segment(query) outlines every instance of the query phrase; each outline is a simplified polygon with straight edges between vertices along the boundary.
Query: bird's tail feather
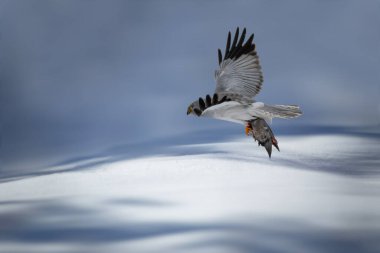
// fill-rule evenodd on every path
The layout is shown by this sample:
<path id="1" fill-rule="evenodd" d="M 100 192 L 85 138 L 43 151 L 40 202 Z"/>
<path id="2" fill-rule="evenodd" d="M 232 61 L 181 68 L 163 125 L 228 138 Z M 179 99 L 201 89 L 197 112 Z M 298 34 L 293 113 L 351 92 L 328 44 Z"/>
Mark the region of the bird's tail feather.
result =
<path id="1" fill-rule="evenodd" d="M 290 118 L 295 118 L 301 115 L 302 115 L 302 111 L 301 111 L 299 106 L 295 105 L 266 105 L 266 103 L 263 107 L 259 108 L 262 111 L 268 116 L 271 118 L 285 118 L 283 119 Z"/>

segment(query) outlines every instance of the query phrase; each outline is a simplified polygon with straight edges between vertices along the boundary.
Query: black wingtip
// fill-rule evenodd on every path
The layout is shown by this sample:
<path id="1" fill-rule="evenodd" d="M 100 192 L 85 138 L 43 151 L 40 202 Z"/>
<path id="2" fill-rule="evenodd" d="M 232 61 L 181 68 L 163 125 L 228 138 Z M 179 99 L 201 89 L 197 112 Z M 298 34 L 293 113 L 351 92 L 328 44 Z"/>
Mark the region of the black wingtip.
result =
<path id="1" fill-rule="evenodd" d="M 220 49 L 218 49 L 218 56 L 219 66 L 223 60 L 222 53 Z"/>
<path id="2" fill-rule="evenodd" d="M 199 97 L 199 102 L 200 110 L 203 111 L 205 110 L 205 103 L 203 99 L 204 98 Z"/>
<path id="3" fill-rule="evenodd" d="M 251 34 L 251 35 L 247 41 L 245 45 L 246 47 L 247 45 L 247 47 L 252 45 L 253 40 L 254 36 L 254 34 Z"/>
<path id="4" fill-rule="evenodd" d="M 228 35 L 227 42 L 225 52 L 225 60 L 226 58 L 229 54 L 231 42 L 231 33 L 229 30 Z"/>
<path id="5" fill-rule="evenodd" d="M 238 58 L 242 55 L 245 54 L 247 54 L 251 52 L 253 39 L 253 33 L 249 38 L 244 45 L 242 45 L 238 51 L 236 53 L 235 57 Z"/>
<path id="6" fill-rule="evenodd" d="M 223 60 L 230 59 L 234 59 L 232 60 L 239 58 L 241 55 L 246 54 L 255 54 L 255 45 L 253 42 L 254 34 L 251 34 L 247 41 L 244 43 L 247 31 L 248 30 L 244 27 L 242 32 L 243 33 L 239 34 L 241 28 L 237 27 L 234 35 L 232 43 L 231 42 L 232 36 L 231 38 L 231 33 L 229 30 L 228 34 L 226 47 L 224 56 L 219 48 L 218 50 L 218 54 L 219 66 Z"/>
<path id="7" fill-rule="evenodd" d="M 212 101 L 210 95 L 206 95 L 206 106 L 209 107 L 212 105 Z"/>
<path id="8" fill-rule="evenodd" d="M 246 29 L 245 27 L 241 35 L 238 45 L 240 48 L 242 46 L 246 35 Z"/>
<path id="9" fill-rule="evenodd" d="M 226 101 L 227 101 L 227 96 L 223 96 L 223 97 L 219 102 L 218 100 L 218 104 L 220 104 Z"/>
<path id="10" fill-rule="evenodd" d="M 237 27 L 236 30 L 232 44 L 230 48 L 229 55 L 224 56 L 227 58 L 229 58 L 236 49 L 237 42 L 239 38 L 239 27 Z"/>
<path id="11" fill-rule="evenodd" d="M 202 111 L 197 108 L 195 108 L 193 109 L 195 113 L 198 117 L 201 116 L 202 112 Z"/>
<path id="12" fill-rule="evenodd" d="M 246 34 L 246 30 L 245 26 L 242 33 L 242 37 L 244 34 L 244 38 Z"/>
<path id="13" fill-rule="evenodd" d="M 214 93 L 212 101 L 212 104 L 215 105 L 218 103 L 218 94 L 216 93 Z"/>

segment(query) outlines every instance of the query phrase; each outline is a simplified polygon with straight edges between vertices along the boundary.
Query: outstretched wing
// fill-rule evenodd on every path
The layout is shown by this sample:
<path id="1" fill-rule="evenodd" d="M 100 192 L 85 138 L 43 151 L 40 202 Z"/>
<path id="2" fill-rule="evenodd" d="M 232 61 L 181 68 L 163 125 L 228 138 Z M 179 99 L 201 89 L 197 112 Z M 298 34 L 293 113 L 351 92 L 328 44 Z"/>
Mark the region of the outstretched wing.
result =
<path id="1" fill-rule="evenodd" d="M 218 56 L 220 69 L 215 71 L 216 85 L 215 93 L 222 93 L 237 94 L 242 96 L 251 98 L 258 94 L 261 89 L 263 81 L 263 77 L 258 56 L 255 50 L 255 45 L 253 42 L 253 33 L 244 44 L 245 34 L 246 36 L 246 29 L 244 28 L 239 40 L 239 28 L 237 28 L 232 44 L 231 43 L 231 34 L 229 31 L 224 58 L 220 49 L 218 49 Z"/>

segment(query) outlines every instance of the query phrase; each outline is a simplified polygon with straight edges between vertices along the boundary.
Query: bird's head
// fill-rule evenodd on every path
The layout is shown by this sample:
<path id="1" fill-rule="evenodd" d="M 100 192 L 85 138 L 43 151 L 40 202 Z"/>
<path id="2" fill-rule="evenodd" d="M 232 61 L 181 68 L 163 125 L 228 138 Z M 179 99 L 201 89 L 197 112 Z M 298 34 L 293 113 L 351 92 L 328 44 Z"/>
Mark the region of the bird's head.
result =
<path id="1" fill-rule="evenodd" d="M 194 105 L 190 104 L 187 109 L 187 115 L 194 113 L 193 106 Z"/>
<path id="2" fill-rule="evenodd" d="M 197 101 L 192 102 L 188 107 L 187 110 L 187 115 L 191 114 L 195 115 L 200 116 L 201 112 L 202 113 L 200 109 L 199 108 L 199 102 Z"/>

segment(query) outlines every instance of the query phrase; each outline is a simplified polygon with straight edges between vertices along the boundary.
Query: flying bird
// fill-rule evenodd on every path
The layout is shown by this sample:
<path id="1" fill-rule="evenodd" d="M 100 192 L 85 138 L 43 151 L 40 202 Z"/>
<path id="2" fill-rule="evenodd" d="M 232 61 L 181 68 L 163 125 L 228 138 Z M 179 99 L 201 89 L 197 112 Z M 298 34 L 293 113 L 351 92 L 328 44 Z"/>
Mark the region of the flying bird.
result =
<path id="1" fill-rule="evenodd" d="M 268 123 L 271 123 L 273 118 L 294 118 L 300 116 L 302 113 L 298 105 L 269 105 L 262 102 L 258 102 L 253 99 L 261 90 L 263 83 L 263 76 L 258 56 L 253 41 L 254 35 L 252 34 L 245 42 L 246 32 L 246 27 L 239 35 L 239 28 L 238 26 L 231 44 L 231 32 L 228 33 L 226 48 L 223 56 L 222 51 L 218 48 L 218 55 L 219 69 L 215 71 L 216 87 L 215 91 L 213 95 L 208 95 L 204 98 L 201 97 L 190 104 L 187 110 L 187 115 L 192 114 L 201 117 L 207 117 L 239 123 L 245 125 L 245 131 L 246 135 L 251 135 L 258 144 L 264 146 L 270 158 L 272 153 L 272 144 L 279 151 L 278 143 Z"/>

